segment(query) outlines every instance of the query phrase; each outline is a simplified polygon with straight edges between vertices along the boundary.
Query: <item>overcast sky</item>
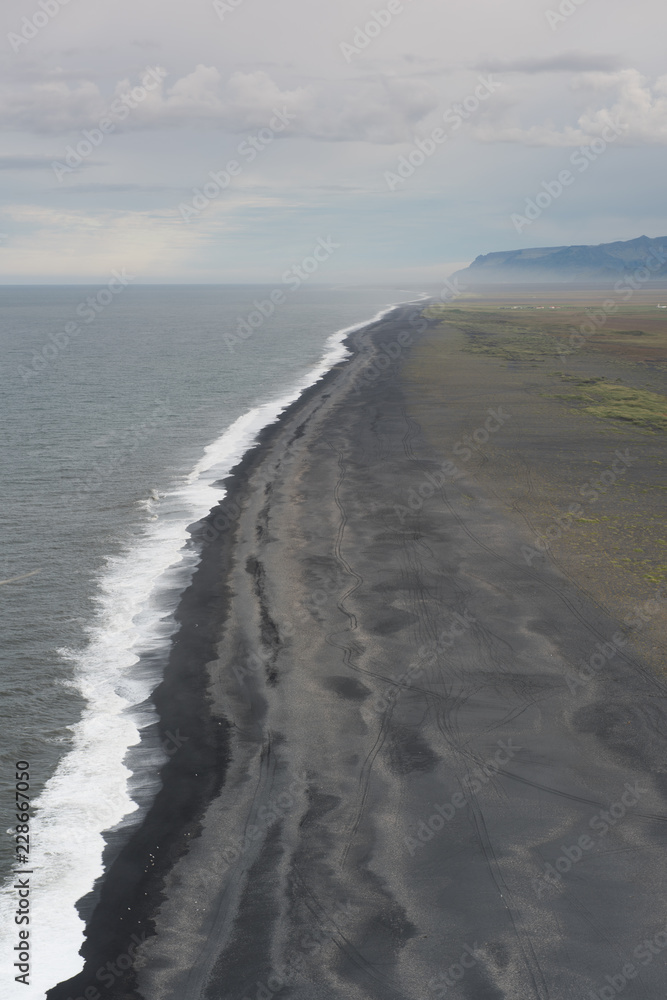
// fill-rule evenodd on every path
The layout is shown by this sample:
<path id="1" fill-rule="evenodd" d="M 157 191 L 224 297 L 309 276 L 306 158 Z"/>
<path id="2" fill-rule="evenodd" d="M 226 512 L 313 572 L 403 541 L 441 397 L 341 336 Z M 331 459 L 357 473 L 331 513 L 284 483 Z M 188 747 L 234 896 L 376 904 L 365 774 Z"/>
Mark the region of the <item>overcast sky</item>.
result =
<path id="1" fill-rule="evenodd" d="M 123 266 L 140 281 L 215 282 L 271 282 L 311 252 L 320 238 L 339 244 L 317 273 L 317 281 L 434 282 L 477 255 L 495 250 L 667 235 L 664 189 L 667 134 L 666 9 L 660 0 L 322 0 L 4 0 L 0 17 L 0 176 L 4 192 L 0 214 L 2 281 L 98 281 Z M 541 192 L 539 216 L 528 221 L 525 203 Z M 566 169 L 572 176 L 559 195 L 557 177 Z"/>

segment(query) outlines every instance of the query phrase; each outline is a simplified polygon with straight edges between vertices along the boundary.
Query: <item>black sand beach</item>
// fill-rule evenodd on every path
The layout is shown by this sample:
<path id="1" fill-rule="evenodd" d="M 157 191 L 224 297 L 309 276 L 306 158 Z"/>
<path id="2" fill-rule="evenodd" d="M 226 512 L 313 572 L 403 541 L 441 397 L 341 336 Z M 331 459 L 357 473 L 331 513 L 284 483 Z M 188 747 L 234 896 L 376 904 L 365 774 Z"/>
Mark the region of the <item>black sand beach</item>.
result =
<path id="1" fill-rule="evenodd" d="M 83 975 L 50 991 L 48 1000 L 114 998 L 153 1000 L 243 1000 L 461 997 L 476 1000 L 664 999 L 667 979 L 666 688 L 618 618 L 545 555 L 528 563 L 522 550 L 536 539 L 527 525 L 507 515 L 493 485 L 493 449 L 510 452 L 522 415 L 508 407 L 502 384 L 442 404 L 426 433 L 418 417 L 420 388 L 408 363 L 422 334 L 418 307 L 406 306 L 349 338 L 354 352 L 292 406 L 234 472 L 223 511 L 211 517 L 202 563 L 179 611 L 181 629 L 158 696 L 163 738 L 174 741 L 162 791 L 140 830 L 114 861 L 90 922 Z M 456 456 L 463 426 L 485 444 L 482 476 Z"/>

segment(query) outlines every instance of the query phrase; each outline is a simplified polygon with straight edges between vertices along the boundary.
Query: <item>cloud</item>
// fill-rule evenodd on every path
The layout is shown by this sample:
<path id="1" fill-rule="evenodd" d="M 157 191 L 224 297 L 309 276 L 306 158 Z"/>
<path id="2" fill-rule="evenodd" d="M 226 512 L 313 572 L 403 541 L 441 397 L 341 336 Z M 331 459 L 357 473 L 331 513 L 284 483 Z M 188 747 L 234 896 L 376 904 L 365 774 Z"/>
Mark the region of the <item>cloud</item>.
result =
<path id="1" fill-rule="evenodd" d="M 585 110 L 579 115 L 575 125 L 567 125 L 560 130 L 549 124 L 531 126 L 527 128 L 509 120 L 511 112 L 504 112 L 504 119 L 491 123 L 487 121 L 473 131 L 476 138 L 484 142 L 511 142 L 531 146 L 552 146 L 571 147 L 586 144 L 605 133 L 610 125 L 619 126 L 624 130 L 617 140 L 618 145 L 628 146 L 661 145 L 667 144 L 667 75 L 662 76 L 651 86 L 647 78 L 634 69 L 626 69 L 613 73 L 585 73 L 573 81 L 572 88 L 580 103 L 586 103 Z"/>
<path id="2" fill-rule="evenodd" d="M 4 86 L 0 92 L 0 127 L 20 131 L 42 133 L 58 133 L 85 126 L 74 124 L 82 121 L 89 125 L 104 113 L 105 105 L 98 87 L 91 81 L 79 81 L 72 87 L 65 81 L 51 80 L 31 84 L 21 88 Z"/>
<path id="3" fill-rule="evenodd" d="M 196 231 L 181 224 L 175 210 L 158 212 L 88 212 L 24 204 L 5 207 L 3 215 L 18 228 L 8 247 L 12 259 L 4 264 L 15 275 L 39 274 L 56 276 L 71 273 L 93 278 L 111 273 L 112 268 L 126 267 L 140 279 L 144 274 L 161 269 L 168 270 L 200 246 L 201 237 Z"/>
<path id="4" fill-rule="evenodd" d="M 621 57 L 613 54 L 595 53 L 589 53 L 578 51 L 574 51 L 541 58 L 528 58 L 509 60 L 502 60 L 494 58 L 488 58 L 479 63 L 475 68 L 486 72 L 511 72 L 529 74 L 599 71 L 606 72 L 612 72 L 621 68 L 623 64 Z"/>
<path id="5" fill-rule="evenodd" d="M 667 144 L 667 75 L 660 76 L 651 87 L 646 77 L 633 69 L 627 69 L 612 75 L 591 75 L 581 81 L 580 86 L 598 91 L 603 90 L 616 91 L 616 100 L 611 106 L 597 110 L 588 109 L 579 119 L 581 127 L 588 130 L 598 129 L 601 123 L 611 116 L 629 125 L 623 140 L 626 145 L 650 144 Z"/>
<path id="6" fill-rule="evenodd" d="M 322 91 L 314 116 L 304 122 L 301 134 L 328 141 L 364 141 L 381 144 L 403 142 L 412 138 L 415 125 L 438 106 L 438 95 L 429 85 L 418 79 L 379 76 L 374 79 L 353 80 L 331 85 Z"/>
<path id="7" fill-rule="evenodd" d="M 437 106 L 438 98 L 431 86 L 418 79 L 381 75 L 353 80 L 320 81 L 283 88 L 264 70 L 236 71 L 224 83 L 217 68 L 201 64 L 169 86 L 162 80 L 137 101 L 122 121 L 112 109 L 123 96 L 135 97 L 138 82 L 125 79 L 116 84 L 112 99 L 105 100 L 97 84 L 90 80 L 80 80 L 71 85 L 67 80 L 51 79 L 0 92 L 0 127 L 35 133 L 70 133 L 94 127 L 102 118 L 112 117 L 119 132 L 165 128 L 221 129 L 237 133 L 267 126 L 276 109 L 286 109 L 294 118 L 284 134 L 326 141 L 359 141 L 373 143 L 397 143 L 410 138 L 415 124 Z"/>
<path id="8" fill-rule="evenodd" d="M 128 183 L 70 184 L 57 189 L 60 194 L 78 196 L 84 193 L 88 194 L 121 193 L 133 192 L 152 193 L 174 192 L 178 193 L 182 190 L 176 185 L 145 184 L 128 182 Z M 48 165 L 51 166 L 51 160 Z"/>
<path id="9" fill-rule="evenodd" d="M 36 155 L 7 155 L 5 156 L 0 156 L 0 171 L 5 170 L 9 171 L 16 170 L 21 171 L 26 170 L 37 169 L 42 170 L 46 168 L 50 168 L 51 160 L 49 157 Z"/>

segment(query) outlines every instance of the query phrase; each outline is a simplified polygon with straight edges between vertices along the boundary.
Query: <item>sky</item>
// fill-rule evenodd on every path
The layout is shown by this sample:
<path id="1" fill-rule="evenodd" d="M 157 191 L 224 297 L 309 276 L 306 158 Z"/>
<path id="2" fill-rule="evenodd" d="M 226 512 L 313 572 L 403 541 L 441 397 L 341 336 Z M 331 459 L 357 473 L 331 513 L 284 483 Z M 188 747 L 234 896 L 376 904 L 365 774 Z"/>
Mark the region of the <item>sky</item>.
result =
<path id="1" fill-rule="evenodd" d="M 313 282 L 367 284 L 437 282 L 481 253 L 526 247 L 582 244 L 667 235 L 667 206 L 664 195 L 667 130 L 667 75 L 664 57 L 667 11 L 661 0 L 433 0 L 4 0 L 0 16 L 0 283 L 94 283 L 124 269 L 137 283 L 278 283 L 285 270 L 312 257 L 324 241 Z"/>

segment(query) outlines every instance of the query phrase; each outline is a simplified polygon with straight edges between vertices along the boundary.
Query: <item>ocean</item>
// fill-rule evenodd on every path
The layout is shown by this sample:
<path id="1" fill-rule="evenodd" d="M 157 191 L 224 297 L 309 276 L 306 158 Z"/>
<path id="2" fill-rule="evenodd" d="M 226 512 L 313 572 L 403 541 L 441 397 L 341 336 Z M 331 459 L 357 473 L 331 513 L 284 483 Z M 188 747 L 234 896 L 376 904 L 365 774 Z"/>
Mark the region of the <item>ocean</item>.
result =
<path id="1" fill-rule="evenodd" d="M 3 544 L 0 565 L 1 672 L 0 729 L 2 832 L 0 839 L 0 980 L 3 997 L 42 998 L 48 988 L 80 972 L 84 924 L 75 906 L 102 874 L 103 830 L 130 828 L 140 822 L 158 787 L 158 772 L 170 749 L 159 742 L 150 695 L 160 681 L 174 627 L 173 613 L 200 556 L 188 530 L 225 495 L 217 483 L 248 449 L 260 428 L 275 420 L 281 409 L 345 354 L 344 331 L 368 322 L 391 305 L 425 295 L 423 288 L 305 286 L 271 302 L 271 288 L 259 286 L 137 286 L 123 283 L 112 291 L 92 286 L 0 286 L 2 393 Z M 30 986 L 15 981 L 18 939 L 16 865 L 29 872 Z M 20 803 L 30 796 L 29 832 L 15 814 L 17 781 Z"/>

